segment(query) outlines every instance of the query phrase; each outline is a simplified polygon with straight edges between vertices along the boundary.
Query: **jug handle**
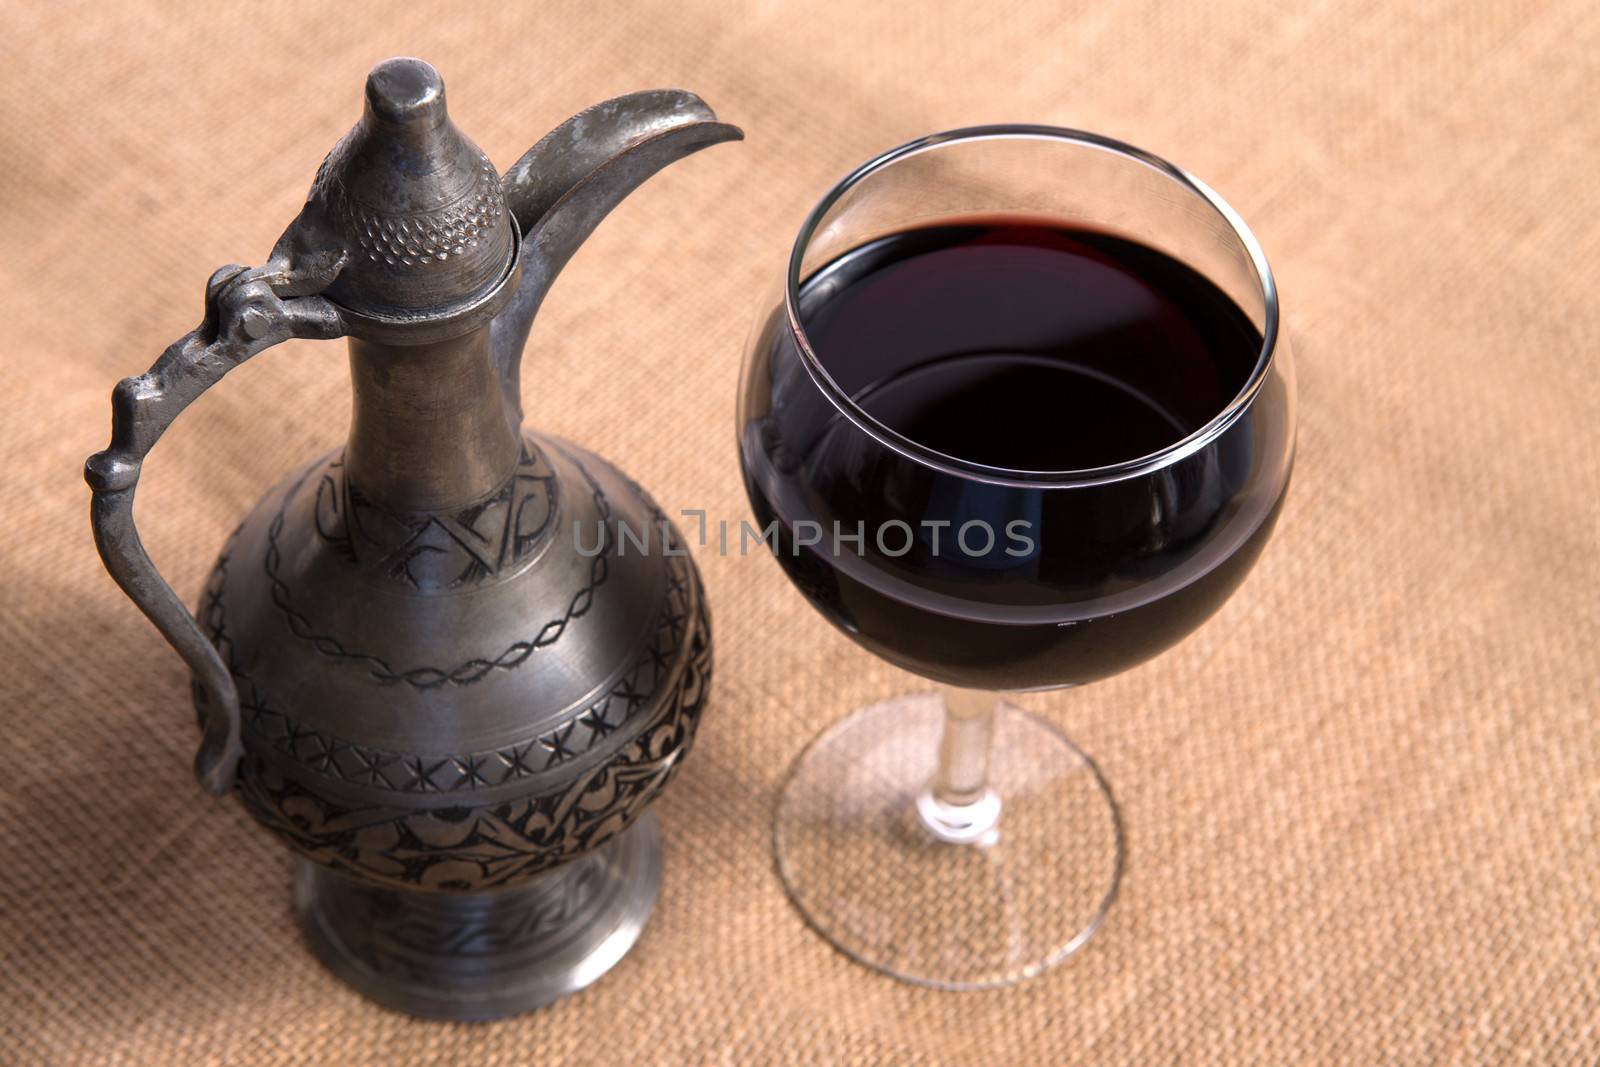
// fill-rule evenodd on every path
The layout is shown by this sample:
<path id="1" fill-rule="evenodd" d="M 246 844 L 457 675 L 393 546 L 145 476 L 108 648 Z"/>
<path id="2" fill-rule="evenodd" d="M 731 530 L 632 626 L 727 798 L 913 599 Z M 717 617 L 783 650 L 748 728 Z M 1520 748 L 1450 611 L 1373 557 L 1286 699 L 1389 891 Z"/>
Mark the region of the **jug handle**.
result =
<path id="1" fill-rule="evenodd" d="M 210 697 L 204 713 L 202 741 L 195 762 L 195 773 L 206 791 L 220 795 L 231 790 L 242 748 L 239 698 L 229 667 L 151 561 L 136 530 L 133 515 L 134 496 L 144 458 L 167 428 L 188 405 L 226 373 L 258 353 L 291 337 L 334 338 L 345 333 L 336 305 L 321 296 L 288 296 L 298 284 L 279 264 L 268 268 L 222 267 L 208 281 L 203 323 L 168 347 L 146 374 L 121 380 L 112 396 L 113 429 L 110 447 L 86 460 L 85 477 L 93 492 L 91 519 L 96 545 L 109 573 L 185 660 Z"/>

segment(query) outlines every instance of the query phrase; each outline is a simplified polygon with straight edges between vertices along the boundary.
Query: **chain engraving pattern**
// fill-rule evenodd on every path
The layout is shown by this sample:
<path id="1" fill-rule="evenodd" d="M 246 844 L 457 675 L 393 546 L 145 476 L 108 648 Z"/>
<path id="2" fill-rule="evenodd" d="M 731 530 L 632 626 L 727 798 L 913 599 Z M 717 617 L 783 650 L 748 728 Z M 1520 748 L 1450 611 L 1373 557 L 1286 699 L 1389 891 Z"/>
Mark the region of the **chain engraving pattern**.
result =
<path id="1" fill-rule="evenodd" d="M 323 775 L 346 782 L 411 793 L 444 793 L 491 787 L 547 771 L 588 752 L 634 720 L 666 682 L 687 636 L 692 608 L 689 569 L 681 557 L 670 558 L 666 595 L 648 646 L 608 690 L 566 723 L 515 745 L 455 755 L 418 756 L 366 746 L 312 729 L 271 705 L 237 665 L 227 624 L 223 593 L 232 551 L 231 541 L 217 561 L 204 593 L 200 617 L 207 634 L 222 654 L 239 684 L 247 742 L 282 754 Z"/>
<path id="2" fill-rule="evenodd" d="M 284 529 L 288 504 L 295 498 L 312 472 L 308 469 L 290 488 L 267 530 L 267 546 L 262 565 L 270 585 L 272 601 L 284 617 L 292 633 L 332 659 L 364 663 L 374 678 L 385 683 L 403 683 L 424 691 L 446 685 L 467 685 L 480 680 L 494 670 L 512 670 L 524 663 L 534 651 L 556 643 L 573 620 L 585 614 L 592 606 L 595 592 L 609 577 L 610 557 L 616 550 L 617 537 L 610 524 L 611 507 L 602 487 L 575 458 L 568 456 L 591 488 L 601 531 L 600 549 L 592 559 L 586 583 L 574 593 L 562 615 L 545 623 L 533 637 L 516 642 L 491 658 L 474 658 L 449 667 L 398 668 L 379 656 L 347 647 L 332 635 L 320 632 L 308 617 L 293 606 L 292 592 L 280 572 L 283 556 L 279 540 Z"/>

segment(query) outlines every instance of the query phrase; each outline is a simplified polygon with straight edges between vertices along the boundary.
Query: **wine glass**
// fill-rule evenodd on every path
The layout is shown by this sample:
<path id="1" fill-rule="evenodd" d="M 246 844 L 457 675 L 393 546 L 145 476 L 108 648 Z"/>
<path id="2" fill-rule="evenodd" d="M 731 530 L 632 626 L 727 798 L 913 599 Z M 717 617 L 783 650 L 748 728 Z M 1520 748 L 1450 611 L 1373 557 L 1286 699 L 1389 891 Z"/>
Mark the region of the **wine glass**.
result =
<path id="1" fill-rule="evenodd" d="M 895 698 L 846 715 L 801 754 L 780 796 L 774 835 L 777 866 L 790 897 L 816 930 L 855 960 L 911 982 L 952 989 L 999 986 L 1034 976 L 1083 945 L 1106 916 L 1124 867 L 1125 837 L 1113 795 L 1095 762 L 1052 725 L 995 695 L 1080 685 L 1135 666 L 1189 634 L 1233 593 L 1267 541 L 1288 487 L 1294 447 L 1293 380 L 1271 273 L 1258 243 L 1235 212 L 1200 181 L 1149 153 L 1102 136 L 1050 126 L 990 126 L 933 135 L 893 149 L 853 171 L 822 198 L 799 231 L 780 289 L 762 306 L 739 383 L 738 440 L 746 488 L 763 536 L 795 585 L 827 619 L 870 652 L 944 687 L 939 695 Z"/>

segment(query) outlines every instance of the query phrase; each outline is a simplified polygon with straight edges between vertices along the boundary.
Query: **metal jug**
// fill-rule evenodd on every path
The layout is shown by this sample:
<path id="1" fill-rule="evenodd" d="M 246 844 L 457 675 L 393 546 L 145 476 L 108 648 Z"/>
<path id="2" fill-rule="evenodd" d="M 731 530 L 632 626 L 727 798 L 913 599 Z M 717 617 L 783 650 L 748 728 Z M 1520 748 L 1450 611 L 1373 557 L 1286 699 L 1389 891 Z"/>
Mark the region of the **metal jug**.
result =
<path id="1" fill-rule="evenodd" d="M 592 451 L 523 430 L 519 388 L 521 349 L 545 293 L 580 243 L 618 202 L 662 166 L 709 145 L 743 136 L 687 91 L 648 91 L 586 109 L 536 143 L 503 177 L 449 119 L 440 75 L 424 61 L 400 57 L 370 72 L 363 117 L 322 163 L 304 207 L 261 267 L 224 266 L 209 279 L 202 324 L 169 347 L 148 372 L 116 386 L 111 447 L 87 460 L 94 533 L 106 568 L 190 665 L 203 736 L 195 771 L 211 793 L 237 791 L 250 812 L 298 852 L 294 904 L 314 951 L 338 974 L 376 1001 L 420 1015 L 481 1019 L 532 1009 L 591 982 L 616 962 L 638 938 L 660 888 L 661 837 L 647 808 L 689 749 L 710 681 L 710 625 L 698 572 L 675 531 L 645 491 Z M 178 413 L 229 370 L 284 339 L 348 337 L 355 409 L 346 446 L 305 466 L 265 496 L 226 543 L 192 617 L 148 559 L 131 515 L 143 459 Z M 653 531 L 659 541 L 640 552 L 636 539 Z"/>

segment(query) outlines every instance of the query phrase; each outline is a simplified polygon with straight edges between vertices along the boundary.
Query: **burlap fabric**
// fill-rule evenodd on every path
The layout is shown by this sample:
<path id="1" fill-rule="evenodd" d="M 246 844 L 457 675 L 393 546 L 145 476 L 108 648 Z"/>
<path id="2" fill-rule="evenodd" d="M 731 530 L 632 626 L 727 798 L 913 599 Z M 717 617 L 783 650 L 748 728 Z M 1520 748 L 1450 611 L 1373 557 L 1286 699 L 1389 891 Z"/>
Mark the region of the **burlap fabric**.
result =
<path id="1" fill-rule="evenodd" d="M 629 5 L 8 5 L 0 18 L 4 215 L 0 668 L 0 1063 L 475 1064 L 1594 1064 L 1600 1056 L 1600 486 L 1597 274 L 1600 251 L 1600 10 L 1587 0 L 1547 5 L 979 4 L 720 5 L 683 0 Z M 804 741 L 848 708 L 919 686 L 827 629 L 767 559 L 701 555 L 718 630 L 716 691 L 694 756 L 659 807 L 670 853 L 662 901 L 639 948 L 596 987 L 534 1016 L 482 1027 L 419 1022 L 372 1007 L 327 975 L 301 947 L 287 907 L 288 855 L 233 804 L 206 800 L 188 775 L 194 735 L 183 667 L 102 572 L 89 539 L 80 461 L 106 441 L 109 388 L 198 321 L 204 279 L 219 263 L 259 261 L 298 206 L 322 154 L 356 117 L 366 68 L 397 52 L 429 57 L 447 76 L 455 118 L 503 166 L 568 113 L 619 91 L 665 84 L 693 88 L 750 135 L 670 169 L 620 208 L 568 268 L 535 328 L 524 377 L 531 421 L 611 455 L 668 504 L 743 518 L 730 409 L 744 334 L 804 212 L 830 181 L 875 151 L 937 128 L 1005 119 L 1078 125 L 1128 139 L 1183 163 L 1222 191 L 1254 226 L 1278 270 L 1298 354 L 1302 420 L 1296 485 L 1273 543 L 1241 593 L 1200 632 L 1160 660 L 1095 688 L 1028 699 L 1096 755 L 1118 789 L 1131 835 L 1131 871 L 1110 922 L 1085 952 L 1039 982 L 989 995 L 942 995 L 882 979 L 845 960 L 805 928 L 773 877 L 767 842 L 775 788 Z M 180 592 L 192 597 L 229 529 L 268 485 L 342 435 L 349 400 L 341 345 L 294 343 L 254 361 L 197 404 L 154 454 L 140 501 L 143 535 Z"/>

